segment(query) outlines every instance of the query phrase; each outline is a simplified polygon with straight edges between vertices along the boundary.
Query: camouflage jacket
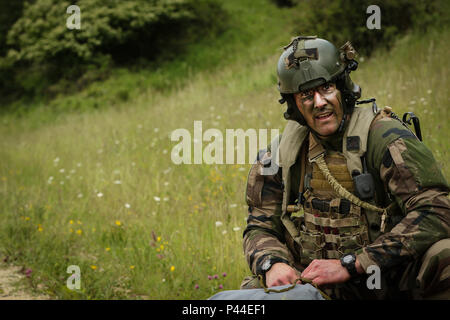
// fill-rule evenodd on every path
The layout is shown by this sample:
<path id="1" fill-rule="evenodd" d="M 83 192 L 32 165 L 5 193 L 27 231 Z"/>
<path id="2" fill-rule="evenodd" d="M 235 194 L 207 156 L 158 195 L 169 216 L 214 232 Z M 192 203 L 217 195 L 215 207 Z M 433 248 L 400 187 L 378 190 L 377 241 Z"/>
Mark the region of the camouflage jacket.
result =
<path id="1" fill-rule="evenodd" d="M 449 187 L 430 150 L 396 119 L 385 119 L 374 123 L 369 132 L 367 150 L 367 166 L 376 183 L 377 189 L 377 203 L 384 208 L 389 202 L 396 201 L 401 216 L 391 220 L 391 226 L 383 232 L 376 230 L 377 237 L 367 246 L 360 249 L 355 253 L 365 271 L 369 265 L 377 265 L 383 270 L 420 258 L 433 243 L 445 238 L 450 238 L 450 202 L 448 198 Z M 254 274 L 262 274 L 261 267 L 265 260 L 270 258 L 278 261 L 287 263 L 301 270 L 306 267 L 299 264 L 299 253 L 281 219 L 282 211 L 283 193 L 287 192 L 292 194 L 291 199 L 297 195 L 300 176 L 300 170 L 291 170 L 291 180 L 298 183 L 288 190 L 284 190 L 281 168 L 273 175 L 260 175 L 260 169 L 270 158 L 270 149 L 259 152 L 258 159 L 250 170 L 247 185 L 248 220 L 244 235 L 243 248 L 249 267 Z M 297 169 L 302 166 L 297 156 Z"/>

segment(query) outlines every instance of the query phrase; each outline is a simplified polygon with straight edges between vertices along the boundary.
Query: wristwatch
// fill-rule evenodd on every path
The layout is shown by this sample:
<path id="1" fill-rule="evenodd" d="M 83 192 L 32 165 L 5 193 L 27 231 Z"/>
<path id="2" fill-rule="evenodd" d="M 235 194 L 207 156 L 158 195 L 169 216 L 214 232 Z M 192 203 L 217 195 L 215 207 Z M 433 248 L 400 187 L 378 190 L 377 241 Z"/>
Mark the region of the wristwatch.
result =
<path id="1" fill-rule="evenodd" d="M 288 261 L 285 260 L 281 258 L 275 257 L 272 257 L 265 259 L 260 268 L 260 275 L 261 273 L 264 277 L 267 271 L 268 272 L 272 266 L 276 263 L 280 262 L 288 264 Z"/>
<path id="2" fill-rule="evenodd" d="M 356 256 L 353 254 L 348 254 L 341 257 L 340 262 L 341 260 L 341 265 L 347 269 L 351 277 L 353 277 L 357 275 L 358 274 L 357 272 L 355 262 L 356 264 Z"/>

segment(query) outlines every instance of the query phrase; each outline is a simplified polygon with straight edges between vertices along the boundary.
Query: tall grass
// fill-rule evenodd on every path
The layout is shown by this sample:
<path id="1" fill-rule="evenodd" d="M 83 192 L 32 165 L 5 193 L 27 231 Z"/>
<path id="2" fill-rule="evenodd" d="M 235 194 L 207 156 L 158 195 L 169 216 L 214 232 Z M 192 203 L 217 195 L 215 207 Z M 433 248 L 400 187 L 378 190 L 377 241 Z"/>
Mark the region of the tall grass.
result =
<path id="1" fill-rule="evenodd" d="M 44 125 L 40 121 L 39 109 L 23 118 L 2 117 L 0 129 L 0 188 L 2 215 L 0 227 L 0 247 L 2 253 L 15 263 L 32 270 L 29 280 L 32 287 L 58 298 L 107 299 L 117 298 L 138 299 L 204 299 L 222 289 L 237 289 L 241 281 L 249 272 L 242 251 L 242 236 L 247 215 L 244 199 L 245 183 L 250 165 L 173 165 L 170 156 L 175 143 L 170 140 L 170 133 L 177 128 L 186 128 L 193 134 L 193 121 L 203 121 L 203 129 L 216 128 L 225 133 L 225 128 L 284 128 L 283 108 L 277 102 L 275 66 L 280 52 L 272 42 L 265 52 L 249 63 L 246 55 L 212 73 L 199 72 L 180 88 L 167 94 L 152 90 L 144 91 L 131 100 L 120 103 L 114 108 L 80 114 L 68 113 Z M 447 58 L 449 33 L 445 31 L 418 38 L 412 35 L 398 42 L 391 52 L 378 51 L 371 59 L 363 61 L 352 79 L 363 88 L 363 97 L 376 97 L 379 106 L 390 105 L 399 114 L 412 110 L 420 116 L 425 143 L 430 147 L 448 178 L 448 86 L 447 71 L 450 65 Z M 78 265 L 81 269 L 81 290 L 69 290 L 66 286 L 68 265 Z M 115 87 L 107 82 L 106 89 Z"/>

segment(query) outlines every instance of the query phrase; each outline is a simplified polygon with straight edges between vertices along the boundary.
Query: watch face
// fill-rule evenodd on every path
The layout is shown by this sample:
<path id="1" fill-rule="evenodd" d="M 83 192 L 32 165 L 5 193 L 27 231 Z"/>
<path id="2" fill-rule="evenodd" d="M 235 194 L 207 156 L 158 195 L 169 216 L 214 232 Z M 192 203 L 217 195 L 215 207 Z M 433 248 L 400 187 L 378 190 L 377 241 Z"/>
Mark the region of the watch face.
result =
<path id="1" fill-rule="evenodd" d="M 270 268 L 271 264 L 270 260 L 271 259 L 267 260 L 263 263 L 262 268 L 262 270 L 266 271 L 267 270 Z"/>
<path id="2" fill-rule="evenodd" d="M 353 260 L 353 256 L 349 255 L 343 257 L 343 262 L 347 264 L 352 262 Z"/>

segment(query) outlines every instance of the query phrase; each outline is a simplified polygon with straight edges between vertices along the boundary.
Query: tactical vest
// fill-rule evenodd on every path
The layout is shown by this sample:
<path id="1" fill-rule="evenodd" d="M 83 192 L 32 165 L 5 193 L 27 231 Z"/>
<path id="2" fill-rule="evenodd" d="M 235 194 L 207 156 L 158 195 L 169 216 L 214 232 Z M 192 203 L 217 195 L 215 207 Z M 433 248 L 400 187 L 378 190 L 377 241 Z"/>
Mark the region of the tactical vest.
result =
<path id="1" fill-rule="evenodd" d="M 290 120 L 283 133 L 279 148 L 279 159 L 284 185 L 282 211 L 282 221 L 287 230 L 286 241 L 291 250 L 298 253 L 301 265 L 307 265 L 314 259 L 338 259 L 346 253 L 353 253 L 373 241 L 382 233 L 380 229 L 381 219 L 380 213 L 364 209 L 339 195 L 333 189 L 315 163 L 307 161 L 313 157 L 315 145 L 312 141 L 308 128 L 300 125 Z M 355 190 L 352 174 L 364 172 L 361 158 L 367 150 L 367 142 L 370 125 L 376 116 L 382 117 L 387 116 L 390 110 L 379 111 L 375 112 L 370 108 L 363 108 L 357 107 L 354 111 L 343 137 L 343 153 L 326 151 L 325 161 L 330 172 L 340 185 L 353 194 Z M 290 199 L 292 180 L 294 176 L 301 179 L 302 190 L 301 199 Z M 299 201 L 303 206 L 303 212 L 294 216 L 291 212 L 297 210 L 288 210 L 288 207 L 297 206 L 301 211 Z M 384 232 L 388 231 L 394 226 L 388 225 Z M 300 168 L 299 174 L 299 164 L 308 164 Z"/>

